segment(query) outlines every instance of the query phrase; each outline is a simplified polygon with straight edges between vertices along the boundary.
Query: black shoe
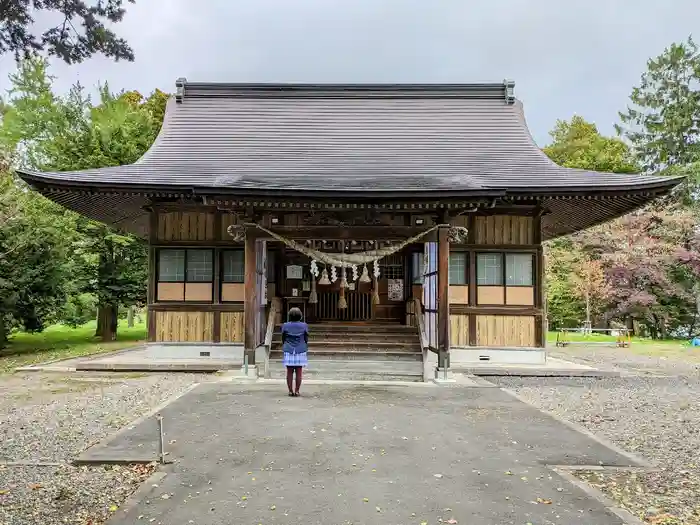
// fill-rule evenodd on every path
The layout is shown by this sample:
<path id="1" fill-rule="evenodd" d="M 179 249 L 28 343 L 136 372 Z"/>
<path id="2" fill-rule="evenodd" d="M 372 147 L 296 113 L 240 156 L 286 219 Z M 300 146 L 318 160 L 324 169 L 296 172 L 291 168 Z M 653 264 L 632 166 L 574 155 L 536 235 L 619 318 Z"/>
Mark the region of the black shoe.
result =
<path id="1" fill-rule="evenodd" d="M 296 394 L 295 393 L 290 391 L 288 395 L 290 397 L 295 397 Z"/>
<path id="2" fill-rule="evenodd" d="M 300 394 L 298 391 L 294 393 L 295 398 L 296 397 L 299 397 L 300 395 Z"/>

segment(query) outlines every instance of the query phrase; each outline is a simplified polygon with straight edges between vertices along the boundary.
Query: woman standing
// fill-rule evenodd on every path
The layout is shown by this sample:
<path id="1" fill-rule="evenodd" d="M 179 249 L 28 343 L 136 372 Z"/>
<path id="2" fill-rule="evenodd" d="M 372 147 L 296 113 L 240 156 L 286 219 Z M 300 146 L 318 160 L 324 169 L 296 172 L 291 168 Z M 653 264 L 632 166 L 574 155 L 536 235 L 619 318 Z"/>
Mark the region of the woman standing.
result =
<path id="1" fill-rule="evenodd" d="M 308 325 L 304 322 L 302 313 L 299 308 L 294 307 L 289 310 L 288 317 L 288 322 L 284 323 L 282 327 L 283 359 L 283 363 L 286 368 L 287 374 L 286 378 L 290 397 L 299 396 L 299 392 L 302 380 L 302 368 L 308 365 L 307 355 L 308 351 Z"/>

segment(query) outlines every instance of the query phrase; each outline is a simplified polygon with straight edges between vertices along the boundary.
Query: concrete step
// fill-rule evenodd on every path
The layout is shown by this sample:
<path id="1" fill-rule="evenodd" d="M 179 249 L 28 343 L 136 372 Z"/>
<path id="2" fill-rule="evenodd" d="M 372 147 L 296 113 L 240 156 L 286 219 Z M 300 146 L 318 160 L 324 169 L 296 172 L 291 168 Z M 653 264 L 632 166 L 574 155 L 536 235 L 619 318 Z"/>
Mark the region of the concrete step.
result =
<path id="1" fill-rule="evenodd" d="M 358 350 L 327 350 L 323 349 L 313 350 L 309 349 L 309 360 L 331 360 L 346 361 L 350 360 L 359 361 L 363 360 L 376 361 L 422 361 L 422 352 L 396 351 Z M 270 358 L 282 360 L 283 355 L 282 351 L 273 349 L 270 353 Z"/>
<path id="2" fill-rule="evenodd" d="M 370 342 L 347 339 L 345 340 L 321 340 L 317 341 L 311 340 L 307 343 L 310 351 L 319 350 L 334 350 L 357 351 L 365 350 L 368 351 L 385 351 L 408 352 L 421 352 L 420 342 L 416 341 L 411 343 L 401 342 L 396 342 L 392 340 L 385 340 L 381 342 Z M 272 350 L 282 350 L 282 345 L 281 341 L 275 342 L 273 341 Z"/>
<path id="3" fill-rule="evenodd" d="M 354 332 L 345 332 L 321 331 L 312 329 L 309 335 L 309 342 L 333 340 L 338 340 L 358 342 L 383 342 L 387 341 L 407 343 L 415 343 L 419 341 L 419 337 L 417 333 L 394 333 Z M 281 342 L 281 333 L 277 333 L 273 335 L 273 343 Z"/>
<path id="4" fill-rule="evenodd" d="M 360 324 L 348 323 L 317 323 L 315 324 L 310 324 L 309 327 L 311 334 L 315 331 L 323 332 L 364 333 L 392 333 L 400 334 L 411 333 L 418 334 L 417 328 L 403 325 L 396 323 L 364 323 Z M 275 332 L 281 332 L 281 325 L 276 325 Z"/>
<path id="5" fill-rule="evenodd" d="M 408 362 L 364 361 L 329 360 L 313 362 L 304 370 L 303 377 L 314 379 L 373 381 L 402 381 L 421 382 L 423 378 L 423 367 L 422 362 Z M 284 379 L 287 371 L 280 360 L 270 360 L 270 378 L 277 379 Z"/>

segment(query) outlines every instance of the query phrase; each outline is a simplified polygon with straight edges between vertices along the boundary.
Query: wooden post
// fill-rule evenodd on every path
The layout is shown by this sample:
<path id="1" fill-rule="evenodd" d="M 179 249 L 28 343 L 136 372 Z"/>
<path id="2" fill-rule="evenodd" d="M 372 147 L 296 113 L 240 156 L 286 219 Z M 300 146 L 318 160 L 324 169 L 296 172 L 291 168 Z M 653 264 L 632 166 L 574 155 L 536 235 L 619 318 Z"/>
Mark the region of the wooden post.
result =
<path id="1" fill-rule="evenodd" d="M 449 367 L 449 360 L 450 338 L 449 329 L 450 328 L 449 315 L 449 227 L 440 227 L 438 231 L 438 353 L 438 367 L 442 369 Z"/>
<path id="2" fill-rule="evenodd" d="M 535 332 L 535 344 L 542 348 L 546 348 L 547 334 L 547 321 L 546 300 L 545 263 L 544 252 L 542 244 L 542 225 L 541 214 L 535 216 L 533 223 L 534 230 L 533 240 L 537 247 L 537 251 L 535 255 L 535 306 L 539 312 L 535 319 L 536 323 Z"/>
<path id="3" fill-rule="evenodd" d="M 246 231 L 244 256 L 245 260 L 244 289 L 244 349 L 245 353 L 248 357 L 248 364 L 251 365 L 255 364 L 256 332 L 255 334 L 256 319 L 258 312 L 258 300 L 256 296 L 256 279 L 257 275 L 256 262 L 256 238 L 253 231 Z"/>

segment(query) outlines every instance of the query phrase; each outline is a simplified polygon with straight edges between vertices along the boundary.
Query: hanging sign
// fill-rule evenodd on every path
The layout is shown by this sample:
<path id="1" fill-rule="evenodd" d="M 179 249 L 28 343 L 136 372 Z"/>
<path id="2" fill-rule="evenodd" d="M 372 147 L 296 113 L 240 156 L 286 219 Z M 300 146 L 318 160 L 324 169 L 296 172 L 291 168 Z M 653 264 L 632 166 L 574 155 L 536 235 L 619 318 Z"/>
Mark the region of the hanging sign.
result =
<path id="1" fill-rule="evenodd" d="M 403 279 L 388 279 L 388 297 L 389 301 L 403 301 L 404 295 Z"/>
<path id="2" fill-rule="evenodd" d="M 303 267 L 299 265 L 288 265 L 286 268 L 286 275 L 287 279 L 302 279 L 303 275 Z"/>

